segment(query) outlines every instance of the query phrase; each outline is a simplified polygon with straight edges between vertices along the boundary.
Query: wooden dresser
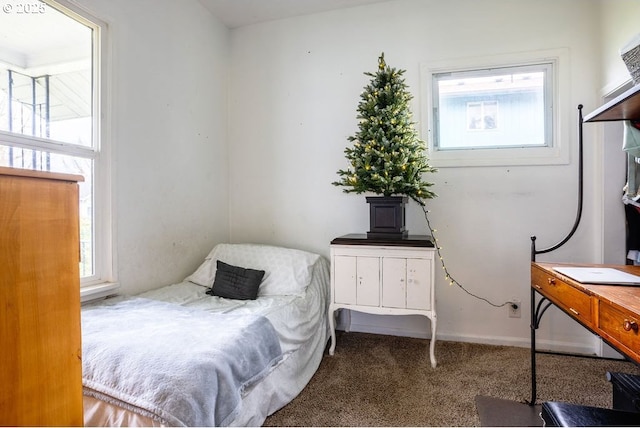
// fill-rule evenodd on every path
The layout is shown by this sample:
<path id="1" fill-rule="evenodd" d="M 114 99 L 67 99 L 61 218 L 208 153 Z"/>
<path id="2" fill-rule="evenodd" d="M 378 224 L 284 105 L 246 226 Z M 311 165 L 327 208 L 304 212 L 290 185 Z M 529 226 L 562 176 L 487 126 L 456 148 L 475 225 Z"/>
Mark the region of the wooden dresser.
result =
<path id="1" fill-rule="evenodd" d="M 79 275 L 79 199 L 78 181 L 83 181 L 81 176 L 0 167 L 0 426 L 79 426 L 83 424 L 83 415 Z"/>

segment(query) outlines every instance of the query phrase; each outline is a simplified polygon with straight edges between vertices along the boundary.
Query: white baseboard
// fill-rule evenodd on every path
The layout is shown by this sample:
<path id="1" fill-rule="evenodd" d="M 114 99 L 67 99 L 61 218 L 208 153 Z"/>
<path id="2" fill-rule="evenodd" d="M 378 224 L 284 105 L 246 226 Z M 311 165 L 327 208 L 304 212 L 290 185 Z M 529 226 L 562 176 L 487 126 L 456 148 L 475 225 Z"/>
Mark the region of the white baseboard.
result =
<path id="1" fill-rule="evenodd" d="M 349 311 L 340 311 L 336 326 L 338 330 L 426 339 L 430 339 L 430 329 L 427 324 L 412 320 L 406 319 L 402 321 L 395 318 L 387 319 L 383 316 L 371 316 L 354 312 L 353 314 Z M 591 356 L 601 356 L 609 358 L 614 356 L 614 352 L 605 352 L 600 340 L 571 342 L 546 340 L 538 337 L 536 341 L 536 350 L 541 351 L 546 351 Z M 526 348 L 530 348 L 530 336 L 527 329 L 526 337 L 503 336 L 497 335 L 485 336 L 443 333 L 437 333 L 437 341 L 451 341 L 469 343 L 475 343 L 500 346 L 510 346 Z M 416 316 L 421 322 L 423 317 Z"/>
<path id="2" fill-rule="evenodd" d="M 509 346 L 526 348 L 530 348 L 530 338 L 499 336 L 479 336 L 469 335 L 441 334 L 437 333 L 436 341 L 450 341 L 468 343 L 474 343 L 501 346 Z M 593 346 L 582 343 L 563 342 L 543 340 L 538 339 L 536 342 L 536 350 L 541 351 L 559 352 L 590 356 L 596 356 L 597 353 Z M 391 328 L 366 324 L 354 324 L 350 326 L 350 331 L 355 332 L 388 335 L 426 339 L 430 339 L 430 332 L 419 330 Z M 346 326 L 338 326 L 339 329 L 344 330 Z"/>

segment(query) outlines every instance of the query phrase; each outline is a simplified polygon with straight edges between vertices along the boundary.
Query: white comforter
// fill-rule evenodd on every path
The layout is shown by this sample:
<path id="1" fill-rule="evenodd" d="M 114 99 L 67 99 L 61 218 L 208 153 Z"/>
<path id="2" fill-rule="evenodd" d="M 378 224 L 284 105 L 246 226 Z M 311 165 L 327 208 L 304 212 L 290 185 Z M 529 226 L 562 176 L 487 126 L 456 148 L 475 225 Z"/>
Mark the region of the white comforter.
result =
<path id="1" fill-rule="evenodd" d="M 136 297 L 117 297 L 84 308 L 82 312 L 83 336 L 83 383 L 86 394 L 137 412 L 172 426 L 211 426 L 228 425 L 237 415 L 243 391 L 263 379 L 282 359 L 281 349 L 274 329 L 266 317 L 249 314 L 214 314 L 161 301 Z"/>
<path id="2" fill-rule="evenodd" d="M 282 350 L 285 355 L 295 350 L 302 344 L 308 341 L 317 330 L 318 321 L 326 316 L 327 306 L 328 280 L 328 268 L 323 258 L 319 262 L 307 292 L 294 295 L 262 296 L 255 300 L 232 300 L 206 294 L 207 288 L 187 281 L 143 293 L 138 296 L 178 304 L 207 311 L 213 313 L 250 313 L 264 316 L 271 322 L 279 336 Z"/>

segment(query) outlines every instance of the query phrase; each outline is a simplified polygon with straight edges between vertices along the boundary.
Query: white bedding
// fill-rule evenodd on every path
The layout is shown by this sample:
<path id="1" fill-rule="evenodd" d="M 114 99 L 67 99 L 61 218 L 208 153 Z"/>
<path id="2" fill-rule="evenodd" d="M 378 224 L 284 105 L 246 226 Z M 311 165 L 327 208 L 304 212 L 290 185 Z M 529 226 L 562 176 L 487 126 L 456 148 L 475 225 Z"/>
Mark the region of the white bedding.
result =
<path id="1" fill-rule="evenodd" d="M 327 311 L 329 288 L 329 265 L 325 258 L 302 252 L 293 255 L 304 254 L 305 263 L 309 263 L 308 277 L 300 276 L 301 269 L 295 270 L 285 274 L 274 272 L 270 278 L 271 283 L 288 279 L 291 272 L 300 280 L 309 282 L 306 287 L 290 288 L 292 294 L 279 295 L 267 293 L 254 300 L 232 300 L 206 295 L 207 287 L 190 281 L 186 281 L 140 294 L 141 297 L 168 302 L 213 313 L 250 313 L 266 317 L 272 324 L 278 335 L 284 356 L 282 362 L 264 379 L 244 392 L 237 417 L 229 424 L 237 426 L 257 426 L 262 424 L 265 418 L 291 401 L 306 385 L 316 371 L 324 352 L 328 334 Z M 107 403 L 85 396 L 85 426 L 159 426 L 154 420 Z M 209 281 L 206 275 L 216 274 L 210 267 L 218 257 L 224 261 L 224 254 L 230 255 L 225 261 L 229 263 L 236 261 L 233 254 L 244 248 L 225 244 L 223 251 L 214 249 L 196 273 L 200 272 L 199 282 Z M 244 260 L 243 267 L 262 268 L 259 254 L 266 250 L 277 255 L 276 260 L 283 260 L 278 247 L 250 246 L 249 250 L 257 253 Z M 287 292 L 285 287 L 270 285 L 270 291 Z M 273 257 L 265 259 L 273 263 Z"/>
<path id="2" fill-rule="evenodd" d="M 285 354 L 296 349 L 314 333 L 314 326 L 320 320 L 316 318 L 322 314 L 314 314 L 314 308 L 322 307 L 324 304 L 319 293 L 314 293 L 312 289 L 308 294 L 277 296 L 262 296 L 255 300 L 240 300 L 226 299 L 205 294 L 207 288 L 188 282 L 183 282 L 140 294 L 139 296 L 157 300 L 175 303 L 188 307 L 200 309 L 212 313 L 250 313 L 264 316 L 270 320 L 280 338 L 282 350 Z M 292 324 L 300 328 L 291 328 Z M 306 319 L 309 315 L 312 319 Z"/>

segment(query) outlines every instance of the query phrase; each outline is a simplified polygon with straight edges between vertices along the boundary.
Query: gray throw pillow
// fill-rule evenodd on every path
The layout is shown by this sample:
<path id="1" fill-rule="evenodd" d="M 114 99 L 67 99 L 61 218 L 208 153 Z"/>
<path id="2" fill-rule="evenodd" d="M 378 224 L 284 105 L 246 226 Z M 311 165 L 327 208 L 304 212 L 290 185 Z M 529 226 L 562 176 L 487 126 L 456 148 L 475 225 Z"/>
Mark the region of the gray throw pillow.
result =
<path id="1" fill-rule="evenodd" d="M 265 271 L 244 268 L 227 264 L 218 260 L 216 266 L 216 273 L 212 287 L 207 292 L 207 294 L 213 295 L 225 298 L 241 300 L 256 300 L 259 286 L 262 281 Z"/>

